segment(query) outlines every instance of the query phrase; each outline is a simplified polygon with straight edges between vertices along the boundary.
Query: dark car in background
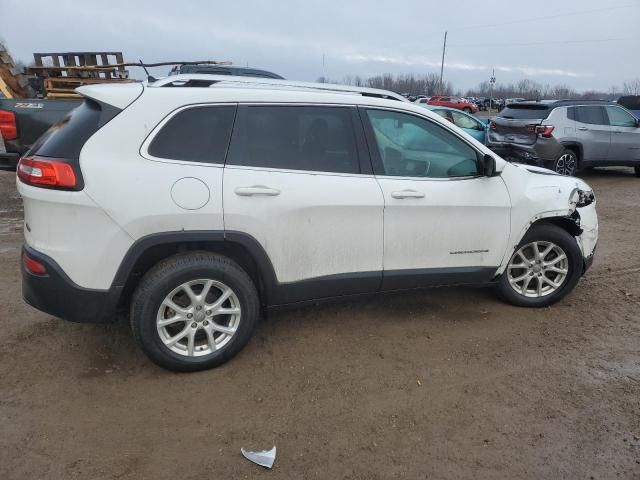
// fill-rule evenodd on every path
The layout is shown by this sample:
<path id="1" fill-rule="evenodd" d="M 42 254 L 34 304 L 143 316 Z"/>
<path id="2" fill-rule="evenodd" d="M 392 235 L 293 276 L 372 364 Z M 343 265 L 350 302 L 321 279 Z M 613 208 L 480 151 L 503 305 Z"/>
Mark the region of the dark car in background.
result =
<path id="1" fill-rule="evenodd" d="M 48 130 L 50 126 L 62 119 L 67 113 L 82 103 L 82 100 L 64 99 L 0 99 L 0 134 L 4 142 L 4 148 L 0 150 L 0 166 L 5 167 L 15 168 L 19 159 L 44 132 Z"/>
<path id="2" fill-rule="evenodd" d="M 640 95 L 630 95 L 626 96 L 623 96 L 618 99 L 617 103 L 633 113 L 636 117 L 640 119 Z"/>
<path id="3" fill-rule="evenodd" d="M 518 102 L 509 104 L 496 116 L 491 118 L 487 146 L 506 159 L 546 167 L 564 175 L 574 175 L 579 168 L 601 166 L 634 166 L 636 175 L 640 176 L 640 121 L 627 110 L 616 103 L 603 101 L 564 100 Z"/>
<path id="4" fill-rule="evenodd" d="M 284 79 L 283 77 L 275 73 L 269 71 L 246 67 L 241 67 L 226 65 L 188 64 L 190 65 L 181 65 L 170 72 L 173 74 L 201 74 L 224 75 L 265 78 L 278 79 Z"/>

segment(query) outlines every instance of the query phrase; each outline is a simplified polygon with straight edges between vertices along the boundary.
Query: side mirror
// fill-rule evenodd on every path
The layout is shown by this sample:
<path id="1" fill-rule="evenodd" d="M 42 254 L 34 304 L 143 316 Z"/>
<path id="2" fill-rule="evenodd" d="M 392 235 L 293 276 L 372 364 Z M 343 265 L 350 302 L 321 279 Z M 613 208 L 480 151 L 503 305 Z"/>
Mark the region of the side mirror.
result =
<path id="1" fill-rule="evenodd" d="M 495 159 L 492 155 L 486 154 L 482 158 L 482 163 L 481 161 L 482 169 L 482 175 L 489 177 L 493 177 L 496 172 L 496 163 Z"/>

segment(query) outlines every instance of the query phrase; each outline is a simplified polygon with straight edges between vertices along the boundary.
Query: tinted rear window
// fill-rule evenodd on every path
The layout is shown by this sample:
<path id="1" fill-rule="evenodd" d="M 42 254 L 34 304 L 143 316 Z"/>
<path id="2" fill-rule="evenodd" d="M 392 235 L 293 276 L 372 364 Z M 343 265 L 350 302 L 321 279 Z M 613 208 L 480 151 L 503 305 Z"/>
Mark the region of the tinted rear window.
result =
<path id="1" fill-rule="evenodd" d="M 600 125 L 607 125 L 608 122 L 604 114 L 604 109 L 600 106 L 594 105 L 592 106 L 585 106 L 571 107 L 576 110 L 574 110 L 574 119 L 580 123 Z"/>
<path id="2" fill-rule="evenodd" d="M 359 173 L 359 163 L 353 125 L 349 108 L 338 107 L 301 106 L 249 106 L 240 108 L 227 164 L 270 168 L 344 173 Z"/>
<path id="3" fill-rule="evenodd" d="M 626 108 L 630 110 L 640 110 L 640 96 L 636 95 L 631 96 L 625 96 L 618 99 L 617 103 Z"/>
<path id="4" fill-rule="evenodd" d="M 498 116 L 509 119 L 545 119 L 549 114 L 551 109 L 546 106 L 541 105 L 510 104 L 498 113 Z"/>
<path id="5" fill-rule="evenodd" d="M 99 104 L 91 100 L 85 100 L 82 104 L 73 110 L 59 122 L 55 124 L 36 141 L 28 155 L 67 159 L 78 159 L 82 148 L 86 142 L 100 127 L 101 108 Z"/>
<path id="6" fill-rule="evenodd" d="M 155 136 L 148 149 L 150 155 L 160 158 L 198 162 L 223 164 L 228 146 L 234 121 L 236 106 L 206 106 L 189 108 L 181 111 L 172 117 Z"/>

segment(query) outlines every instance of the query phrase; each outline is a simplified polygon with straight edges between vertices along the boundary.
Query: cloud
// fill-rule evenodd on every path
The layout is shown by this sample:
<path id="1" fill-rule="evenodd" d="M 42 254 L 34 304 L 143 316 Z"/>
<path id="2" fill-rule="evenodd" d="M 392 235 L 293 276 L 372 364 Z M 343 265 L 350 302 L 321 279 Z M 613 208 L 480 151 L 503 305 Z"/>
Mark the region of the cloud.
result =
<path id="1" fill-rule="evenodd" d="M 440 67 L 442 62 L 427 57 L 413 56 L 394 56 L 375 54 L 349 54 L 344 56 L 344 60 L 348 62 L 379 63 L 409 67 Z M 496 71 L 511 73 L 515 72 L 524 74 L 528 76 L 549 76 L 579 78 L 584 78 L 594 76 L 589 73 L 584 73 L 555 68 L 522 66 L 503 66 L 494 67 Z M 491 71 L 493 67 L 487 65 L 475 64 L 458 61 L 445 61 L 445 68 L 448 70 L 463 71 Z"/>
<path id="2" fill-rule="evenodd" d="M 582 77 L 584 78 L 593 76 L 593 74 L 587 73 L 582 73 L 576 72 L 560 69 L 548 68 L 526 67 L 517 67 L 517 70 L 529 76 L 562 76 L 576 78 Z"/>

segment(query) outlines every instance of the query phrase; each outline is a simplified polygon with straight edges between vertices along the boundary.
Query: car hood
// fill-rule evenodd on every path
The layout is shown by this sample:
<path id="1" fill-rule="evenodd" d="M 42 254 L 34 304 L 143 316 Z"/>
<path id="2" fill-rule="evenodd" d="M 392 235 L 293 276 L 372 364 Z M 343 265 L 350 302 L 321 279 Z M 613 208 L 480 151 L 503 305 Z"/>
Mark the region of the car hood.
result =
<path id="1" fill-rule="evenodd" d="M 532 165 L 525 165 L 514 163 L 509 164 L 509 165 L 526 171 L 535 175 L 547 175 L 554 178 L 543 183 L 547 183 L 550 185 L 555 185 L 566 188 L 579 188 L 580 190 L 591 191 L 593 190 L 587 182 L 577 177 L 568 177 L 560 174 L 548 169 L 549 168 L 536 167 Z M 540 182 L 535 182 L 539 184 Z"/>

